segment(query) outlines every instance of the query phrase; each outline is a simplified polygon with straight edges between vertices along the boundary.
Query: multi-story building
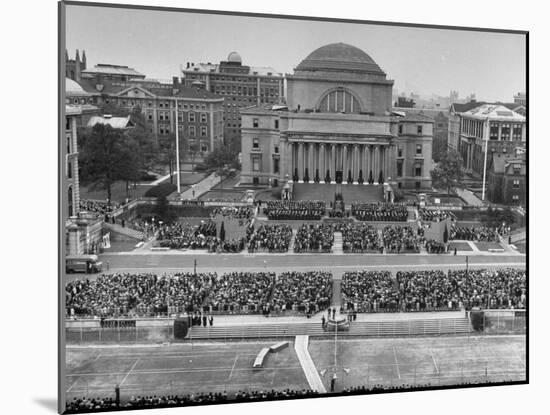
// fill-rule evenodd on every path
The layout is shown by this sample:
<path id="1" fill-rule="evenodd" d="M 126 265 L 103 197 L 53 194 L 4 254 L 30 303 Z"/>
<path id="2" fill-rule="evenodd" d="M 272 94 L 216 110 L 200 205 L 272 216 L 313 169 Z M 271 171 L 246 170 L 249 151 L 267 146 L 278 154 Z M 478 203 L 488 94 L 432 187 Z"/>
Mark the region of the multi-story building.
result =
<path id="1" fill-rule="evenodd" d="M 138 106 L 143 113 L 149 130 L 161 146 L 168 145 L 168 141 L 173 139 L 176 129 L 176 120 L 175 115 L 177 109 L 179 135 L 182 142 L 182 152 L 186 157 L 192 151 L 198 155 L 198 160 L 224 141 L 223 116 L 224 98 L 211 93 L 200 86 L 184 86 L 177 76 L 170 82 L 141 78 L 126 79 L 127 75 L 117 75 L 118 69 L 113 69 L 113 74 L 107 75 L 107 66 L 103 65 L 101 75 L 96 74 L 92 76 L 89 72 L 82 76 L 80 84 L 91 96 L 91 101 L 96 105 L 113 104 L 131 111 Z"/>
<path id="2" fill-rule="evenodd" d="M 500 104 L 482 104 L 460 113 L 459 140 L 458 150 L 461 154 L 466 172 L 482 178 L 485 164 L 485 151 L 488 151 L 487 155 L 508 154 L 513 154 L 516 148 L 526 148 L 526 122 L 525 117 Z"/>
<path id="3" fill-rule="evenodd" d="M 314 51 L 297 66 L 293 74 L 287 74 L 287 105 L 256 106 L 242 110 L 242 163 L 241 184 L 254 185 L 276 185 L 287 178 L 297 183 L 346 183 L 381 184 L 389 180 L 397 182 L 399 187 L 420 189 L 431 186 L 430 178 L 433 129 L 433 120 L 425 115 L 402 112 L 392 112 L 392 82 L 370 56 L 354 46 L 339 43 L 326 45 Z"/>
<path id="4" fill-rule="evenodd" d="M 270 67 L 254 67 L 243 65 L 241 56 L 236 52 L 231 52 L 226 61 L 222 61 L 218 64 L 206 63 L 195 64 L 188 62 L 182 72 L 184 82 L 186 86 L 203 85 L 207 91 L 225 97 L 224 108 L 224 132 L 225 142 L 240 145 L 241 129 L 241 121 L 240 108 L 247 107 L 252 105 L 275 104 L 281 103 L 283 95 L 283 76 Z"/>
<path id="5" fill-rule="evenodd" d="M 527 106 L 527 97 L 525 92 L 518 92 L 518 94 L 514 95 L 514 103 L 519 106 Z"/>
<path id="6" fill-rule="evenodd" d="M 527 192 L 526 193 L 527 183 L 527 167 L 525 154 L 521 150 L 514 153 L 516 154 L 494 154 L 492 155 L 487 175 L 488 187 L 488 191 L 487 195 L 489 200 L 494 203 L 503 204 L 525 205 Z"/>
<path id="7" fill-rule="evenodd" d="M 85 103 L 81 104 L 79 100 L 88 98 L 86 92 L 74 81 L 67 78 L 65 82 L 65 110 L 64 141 L 60 147 L 62 164 L 61 169 L 63 173 L 62 188 L 62 195 L 66 242 L 66 251 L 68 255 L 82 254 L 90 251 L 91 246 L 97 243 L 101 236 L 101 221 L 94 217 L 88 217 L 80 212 L 80 190 L 78 156 L 78 142 L 77 137 L 78 127 L 86 125 L 89 119 L 97 113 L 97 107 Z M 79 103 L 75 104 L 75 98 Z"/>

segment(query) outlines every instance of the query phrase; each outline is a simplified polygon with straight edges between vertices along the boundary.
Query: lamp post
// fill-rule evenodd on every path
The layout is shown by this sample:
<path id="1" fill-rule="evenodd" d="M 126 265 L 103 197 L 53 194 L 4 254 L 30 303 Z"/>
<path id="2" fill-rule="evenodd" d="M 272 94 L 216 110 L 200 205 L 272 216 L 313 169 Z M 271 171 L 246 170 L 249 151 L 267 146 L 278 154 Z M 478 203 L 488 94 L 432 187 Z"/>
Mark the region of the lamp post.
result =
<path id="1" fill-rule="evenodd" d="M 179 148 L 179 127 L 178 120 L 179 116 L 178 111 L 178 101 L 176 97 L 175 102 L 175 123 L 176 135 L 175 133 L 176 139 L 176 163 L 177 185 L 177 191 L 179 195 L 181 193 L 180 172 Z"/>

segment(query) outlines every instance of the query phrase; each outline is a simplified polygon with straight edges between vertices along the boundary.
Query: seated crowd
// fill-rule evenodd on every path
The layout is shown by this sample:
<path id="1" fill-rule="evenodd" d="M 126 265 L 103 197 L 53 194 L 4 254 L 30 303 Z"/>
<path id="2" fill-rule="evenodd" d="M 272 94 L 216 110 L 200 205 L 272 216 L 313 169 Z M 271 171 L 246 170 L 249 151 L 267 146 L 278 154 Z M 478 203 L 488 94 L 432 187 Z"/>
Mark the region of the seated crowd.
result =
<path id="1" fill-rule="evenodd" d="M 292 226 L 284 224 L 266 225 L 261 224 L 254 232 L 249 240 L 248 249 L 249 252 L 271 252 L 269 253 L 278 252 L 287 252 L 292 238 Z"/>
<path id="2" fill-rule="evenodd" d="M 254 208 L 250 206 L 242 206 L 234 207 L 228 206 L 230 207 L 219 207 L 214 209 L 211 214 L 212 218 L 218 215 L 222 216 L 229 219 L 246 219 L 251 220 L 254 216 Z"/>
<path id="3" fill-rule="evenodd" d="M 401 204 L 385 203 L 354 203 L 351 207 L 351 214 L 361 221 L 398 221 L 403 222 L 407 220 L 408 216 L 407 206 Z"/>
<path id="4" fill-rule="evenodd" d="M 449 218 L 452 220 L 456 220 L 456 216 L 450 211 L 444 210 L 431 210 L 423 208 L 418 209 L 419 217 L 422 221 L 440 222 L 445 219 Z"/>
<path id="5" fill-rule="evenodd" d="M 298 230 L 295 238 L 294 247 L 294 253 L 315 252 L 331 252 L 332 247 L 334 240 L 334 229 L 332 225 L 319 224 L 311 225 L 303 224 Z"/>
<path id="6" fill-rule="evenodd" d="M 223 392 L 193 393 L 185 395 L 163 395 L 141 396 L 131 396 L 127 401 L 117 404 L 116 400 L 112 397 L 104 398 L 76 398 L 67 401 L 66 408 L 66 413 L 72 413 L 102 411 L 118 408 L 157 408 L 204 403 L 219 403 L 228 401 L 235 402 L 241 402 L 302 397 L 304 398 L 318 395 L 318 392 L 309 389 L 295 390 L 290 389 L 280 390 L 273 390 L 247 391 L 240 390 L 234 393 L 229 394 L 225 391 Z"/>
<path id="7" fill-rule="evenodd" d="M 471 227 L 455 226 L 457 225 L 451 227 L 450 236 L 450 240 L 462 240 L 477 241 L 494 242 L 498 241 L 498 233 L 493 229 L 484 226 L 469 228 Z"/>
<path id="8" fill-rule="evenodd" d="M 514 269 L 499 269 L 497 270 L 464 270 L 444 272 L 440 270 L 416 271 L 398 271 L 394 280 L 388 271 L 362 271 L 344 273 L 342 280 L 342 304 L 348 310 L 354 310 L 359 312 L 400 311 L 425 311 L 448 310 L 463 308 L 470 309 L 474 307 L 498 309 L 523 309 L 526 305 L 526 275 L 524 270 Z"/>
<path id="9" fill-rule="evenodd" d="M 262 272 L 258 273 L 252 272 L 234 272 L 221 275 L 216 280 L 217 283 L 214 289 L 205 301 L 203 307 L 206 310 L 218 312 L 235 312 L 239 311 L 248 312 L 258 312 L 269 300 L 274 282 L 275 274 Z"/>
<path id="10" fill-rule="evenodd" d="M 446 252 L 447 248 L 445 243 L 433 240 L 427 240 L 425 244 L 426 249 L 428 253 L 434 253 L 438 254 Z"/>
<path id="11" fill-rule="evenodd" d="M 179 273 L 161 276 L 151 273 L 134 274 L 124 273 L 116 273 L 109 275 L 102 275 L 94 280 L 77 280 L 67 283 L 65 289 L 67 315 L 72 316 L 85 316 L 89 315 L 110 317 L 115 316 L 129 316 L 133 315 L 152 316 L 162 313 L 166 313 L 168 305 L 176 307 L 181 311 L 192 311 L 199 308 L 212 290 L 217 286 L 216 274 L 203 274 Z"/>
<path id="12" fill-rule="evenodd" d="M 397 311 L 399 298 L 399 293 L 395 290 L 394 281 L 389 271 L 357 271 L 344 273 L 341 284 L 342 298 L 342 304 L 346 310 L 353 310 L 357 312 L 370 312 L 393 311 Z"/>
<path id="13" fill-rule="evenodd" d="M 319 220 L 326 214 L 326 203 L 323 201 L 304 201 L 282 200 L 275 201 L 267 201 L 266 206 L 263 211 L 266 216 L 271 220 Z"/>
<path id="14" fill-rule="evenodd" d="M 325 309 L 330 306 L 332 295 L 332 274 L 329 272 L 317 271 L 303 272 L 292 272 L 284 272 L 279 275 L 273 292 L 272 307 L 276 313 L 280 311 L 290 310 L 303 312 L 308 315 L 316 313 Z"/>
<path id="15" fill-rule="evenodd" d="M 215 223 L 211 221 L 207 221 L 198 225 L 194 225 L 179 222 L 170 224 L 163 224 L 158 227 L 157 240 L 161 247 L 167 247 L 173 249 L 195 249 L 208 248 L 210 243 L 216 239 L 216 228 Z"/>
<path id="16" fill-rule="evenodd" d="M 383 245 L 380 239 L 377 229 L 371 225 L 360 223 L 362 224 L 340 224 L 339 229 L 342 233 L 343 243 L 343 251 L 346 253 L 383 252 Z"/>
<path id="17" fill-rule="evenodd" d="M 112 212 L 118 209 L 121 205 L 112 201 L 110 205 L 107 201 L 80 199 L 80 210 L 85 211 L 96 213 L 103 216 Z"/>
<path id="18" fill-rule="evenodd" d="M 423 237 L 415 230 L 409 226 L 389 225 L 384 227 L 382 234 L 383 243 L 387 253 L 419 252 L 420 246 L 423 241 Z"/>

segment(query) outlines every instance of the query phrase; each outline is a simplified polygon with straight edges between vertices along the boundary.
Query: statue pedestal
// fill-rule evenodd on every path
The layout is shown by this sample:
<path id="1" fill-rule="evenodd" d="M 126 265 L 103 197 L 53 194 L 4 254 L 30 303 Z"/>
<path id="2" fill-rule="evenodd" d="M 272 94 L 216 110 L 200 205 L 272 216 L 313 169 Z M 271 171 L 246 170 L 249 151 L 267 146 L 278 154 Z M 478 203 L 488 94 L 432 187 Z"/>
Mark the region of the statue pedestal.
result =
<path id="1" fill-rule="evenodd" d="M 342 317 L 338 317 L 335 319 L 329 319 L 327 323 L 327 331 L 331 332 L 338 331 L 349 331 L 350 325 L 349 321 L 346 318 Z"/>

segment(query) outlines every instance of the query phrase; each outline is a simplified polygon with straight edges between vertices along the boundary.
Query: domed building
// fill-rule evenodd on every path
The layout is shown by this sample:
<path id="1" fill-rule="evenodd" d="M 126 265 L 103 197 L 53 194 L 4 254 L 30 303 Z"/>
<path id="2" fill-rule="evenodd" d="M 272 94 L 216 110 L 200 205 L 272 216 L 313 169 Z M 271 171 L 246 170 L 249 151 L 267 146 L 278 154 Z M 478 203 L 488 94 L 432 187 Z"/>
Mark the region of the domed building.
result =
<path id="1" fill-rule="evenodd" d="M 241 183 L 259 186 L 277 186 L 283 181 L 300 183 L 381 185 L 390 181 L 400 188 L 425 188 L 431 186 L 430 178 L 433 128 L 433 119 L 424 115 L 392 111 L 392 82 L 372 57 L 357 47 L 343 43 L 334 43 L 317 48 L 296 66 L 293 74 L 286 74 L 286 106 L 257 106 L 242 110 L 242 166 Z"/>

